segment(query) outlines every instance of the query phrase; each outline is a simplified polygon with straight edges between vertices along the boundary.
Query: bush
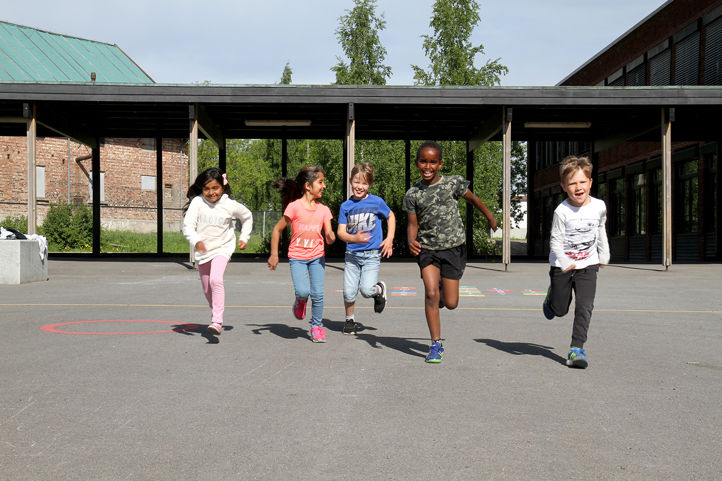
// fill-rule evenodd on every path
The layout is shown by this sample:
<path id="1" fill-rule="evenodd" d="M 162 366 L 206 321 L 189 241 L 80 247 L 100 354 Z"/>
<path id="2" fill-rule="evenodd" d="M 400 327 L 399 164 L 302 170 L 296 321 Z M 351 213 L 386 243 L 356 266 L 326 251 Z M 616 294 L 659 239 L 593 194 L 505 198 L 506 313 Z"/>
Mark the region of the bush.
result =
<path id="1" fill-rule="evenodd" d="M 1 226 L 7 229 L 13 229 L 18 231 L 22 233 L 28 233 L 28 226 L 27 217 L 19 215 L 15 217 L 8 217 L 0 221 L 0 226 Z"/>
<path id="2" fill-rule="evenodd" d="M 85 206 L 79 206 L 75 208 L 68 204 L 57 204 L 51 206 L 45 219 L 42 226 L 43 235 L 47 238 L 49 243 L 54 245 L 57 249 L 70 249 L 82 247 L 92 243 L 92 215 L 89 209 Z"/>

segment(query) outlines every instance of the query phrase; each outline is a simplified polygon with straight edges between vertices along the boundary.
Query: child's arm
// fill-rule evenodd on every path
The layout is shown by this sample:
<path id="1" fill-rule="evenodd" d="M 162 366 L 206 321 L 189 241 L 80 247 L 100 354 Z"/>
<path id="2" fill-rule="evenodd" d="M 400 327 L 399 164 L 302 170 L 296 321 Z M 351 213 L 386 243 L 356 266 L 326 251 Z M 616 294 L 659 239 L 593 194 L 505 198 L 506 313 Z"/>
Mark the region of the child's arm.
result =
<path id="1" fill-rule="evenodd" d="M 408 215 L 407 228 L 407 241 L 409 249 L 412 255 L 416 256 L 420 254 L 421 250 L 421 245 L 417 238 L 418 230 L 418 226 L 417 215 L 409 213 Z"/>
<path id="2" fill-rule="evenodd" d="M 334 232 L 333 231 L 331 223 L 331 219 L 330 218 L 324 221 L 324 230 L 326 243 L 329 245 L 334 243 L 336 238 L 336 236 Z"/>
<path id="3" fill-rule="evenodd" d="M 279 260 L 279 256 L 278 252 L 280 237 L 284 229 L 288 226 L 290 219 L 284 215 L 281 218 L 275 226 L 274 226 L 271 237 L 271 253 L 268 260 L 268 266 L 270 270 L 275 270 L 278 264 Z"/>
<path id="4" fill-rule="evenodd" d="M 563 219 L 555 211 L 553 217 L 552 226 L 550 236 L 550 249 L 554 254 L 561 265 L 562 271 L 565 273 L 576 268 L 576 264 L 574 262 L 564 251 L 563 247 L 565 231 L 565 224 Z"/>
<path id="5" fill-rule="evenodd" d="M 467 190 L 463 197 L 468 203 L 472 205 L 484 215 L 487 219 L 489 226 L 492 230 L 492 231 L 496 231 L 498 227 L 498 222 L 487 207 L 474 193 L 467 189 Z"/>
<path id="6" fill-rule="evenodd" d="M 196 230 L 198 221 L 198 203 L 191 202 L 183 219 L 182 232 L 184 236 L 195 250 L 202 254 L 206 252 L 205 246 Z"/>
<path id="7" fill-rule="evenodd" d="M 395 234 L 396 224 L 395 216 L 393 211 L 389 211 L 387 218 L 387 234 L 386 238 L 382 241 L 381 246 L 381 252 L 382 256 L 387 258 L 391 256 L 393 251 L 393 242 Z"/>
<path id="8" fill-rule="evenodd" d="M 598 253 L 601 267 L 609 263 L 610 257 L 610 249 L 606 231 L 606 207 L 600 216 L 597 241 L 598 245 Z"/>
<path id="9" fill-rule="evenodd" d="M 337 231 L 337 237 L 343 241 L 347 243 L 367 243 L 370 238 L 370 234 L 365 231 L 361 231 L 355 234 L 349 234 L 347 231 L 347 224 L 338 224 Z"/>
<path id="10" fill-rule="evenodd" d="M 238 248 L 243 251 L 246 247 L 252 231 L 253 225 L 252 212 L 246 207 L 239 203 L 233 216 L 241 221 L 241 231 L 238 242 Z"/>

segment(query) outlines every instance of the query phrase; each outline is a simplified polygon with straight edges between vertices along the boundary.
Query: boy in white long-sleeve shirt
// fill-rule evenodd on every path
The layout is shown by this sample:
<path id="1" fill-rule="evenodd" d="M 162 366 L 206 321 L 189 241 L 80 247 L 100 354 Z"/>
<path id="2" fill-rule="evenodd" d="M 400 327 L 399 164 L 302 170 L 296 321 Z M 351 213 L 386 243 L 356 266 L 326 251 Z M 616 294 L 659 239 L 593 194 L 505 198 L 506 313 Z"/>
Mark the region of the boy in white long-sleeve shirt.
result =
<path id="1" fill-rule="evenodd" d="M 572 298 L 572 290 L 575 298 L 574 320 L 570 347 L 566 364 L 571 367 L 586 368 L 589 362 L 583 347 L 587 339 L 587 334 L 592 314 L 599 268 L 609 262 L 610 252 L 605 228 L 606 220 L 606 206 L 604 201 L 590 196 L 592 181 L 592 164 L 588 157 L 569 156 L 562 160 L 560 170 L 561 186 L 568 196 L 554 211 L 550 241 L 550 285 L 543 306 L 544 315 L 548 319 L 564 316 L 568 313 Z"/>

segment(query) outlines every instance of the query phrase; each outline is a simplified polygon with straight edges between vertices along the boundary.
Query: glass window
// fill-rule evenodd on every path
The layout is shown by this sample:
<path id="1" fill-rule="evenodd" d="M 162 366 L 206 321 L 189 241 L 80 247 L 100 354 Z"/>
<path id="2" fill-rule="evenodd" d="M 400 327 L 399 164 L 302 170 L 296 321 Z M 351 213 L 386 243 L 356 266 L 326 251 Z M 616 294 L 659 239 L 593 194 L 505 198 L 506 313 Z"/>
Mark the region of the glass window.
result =
<path id="1" fill-rule="evenodd" d="M 678 210 L 677 213 L 678 231 L 688 233 L 693 232 L 697 232 L 698 228 L 698 164 L 697 159 L 677 164 L 677 200 L 675 204 Z"/>
<path id="2" fill-rule="evenodd" d="M 675 64 L 675 85 L 699 85 L 699 41 L 700 37 L 699 32 L 695 32 L 676 43 Z"/>
<path id="3" fill-rule="evenodd" d="M 633 216 L 632 223 L 633 234 L 638 235 L 646 234 L 646 175 L 642 173 L 640 174 L 635 174 L 632 178 L 632 207 L 631 212 Z"/>
<path id="4" fill-rule="evenodd" d="M 706 26 L 705 58 L 704 63 L 704 85 L 722 85 L 722 16 Z"/>
<path id="5" fill-rule="evenodd" d="M 650 72 L 650 85 L 664 86 L 670 84 L 670 76 L 671 54 L 670 50 L 666 49 L 649 60 Z"/>

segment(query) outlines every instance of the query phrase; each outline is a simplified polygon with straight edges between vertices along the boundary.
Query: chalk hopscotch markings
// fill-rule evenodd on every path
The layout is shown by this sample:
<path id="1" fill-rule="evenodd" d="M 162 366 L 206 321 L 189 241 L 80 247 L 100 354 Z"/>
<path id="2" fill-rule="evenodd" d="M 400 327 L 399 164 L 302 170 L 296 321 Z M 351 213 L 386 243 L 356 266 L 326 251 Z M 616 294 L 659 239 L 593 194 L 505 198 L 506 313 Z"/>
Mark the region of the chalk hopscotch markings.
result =
<path id="1" fill-rule="evenodd" d="M 400 287 L 394 287 L 393 286 L 391 295 L 394 296 L 416 296 L 416 287 L 412 287 L 402 286 Z"/>
<path id="2" fill-rule="evenodd" d="M 509 295 L 513 294 L 512 290 L 508 289 L 500 288 L 492 288 L 490 289 L 486 289 L 487 292 L 492 295 Z"/>
<path id="3" fill-rule="evenodd" d="M 524 289 L 519 291 L 522 295 L 529 296 L 544 296 L 546 295 L 546 291 L 542 290 L 526 289 Z"/>
<path id="4" fill-rule="evenodd" d="M 485 297 L 485 295 L 477 288 L 473 286 L 459 286 L 459 297 Z"/>

